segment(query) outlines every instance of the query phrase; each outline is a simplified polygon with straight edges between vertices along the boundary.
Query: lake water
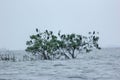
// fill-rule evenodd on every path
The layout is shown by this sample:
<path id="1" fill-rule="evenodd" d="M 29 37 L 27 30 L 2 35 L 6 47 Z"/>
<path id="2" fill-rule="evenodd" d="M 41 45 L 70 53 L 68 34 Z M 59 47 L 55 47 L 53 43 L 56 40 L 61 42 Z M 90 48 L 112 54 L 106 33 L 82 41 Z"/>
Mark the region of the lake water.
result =
<path id="1" fill-rule="evenodd" d="M 120 48 L 105 48 L 107 49 L 103 49 L 99 51 L 97 51 L 97 50 L 90 53 L 84 54 L 80 54 L 78 59 L 68 60 L 56 60 L 52 61 L 46 60 L 40 61 L 42 60 L 36 61 L 28 61 L 22 62 L 24 61 L 18 62 L 9 62 L 0 61 L 0 80 L 120 80 Z"/>

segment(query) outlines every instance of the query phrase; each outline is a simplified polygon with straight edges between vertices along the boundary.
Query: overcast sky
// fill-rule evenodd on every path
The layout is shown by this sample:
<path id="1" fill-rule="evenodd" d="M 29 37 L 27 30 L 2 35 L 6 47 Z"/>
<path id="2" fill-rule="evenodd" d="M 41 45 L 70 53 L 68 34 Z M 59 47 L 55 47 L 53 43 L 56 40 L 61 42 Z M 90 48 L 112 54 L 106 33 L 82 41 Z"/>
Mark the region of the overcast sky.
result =
<path id="1" fill-rule="evenodd" d="M 89 32 L 94 30 L 99 32 L 100 34 L 100 40 L 99 42 L 102 47 L 116 47 L 120 46 L 120 0 L 0 0 L 0 48 L 3 48 L 15 50 L 22 50 L 26 48 L 26 46 L 25 44 L 28 39 L 29 41 L 29 35 L 33 34 L 35 32 L 35 28 L 39 28 L 41 30 L 46 30 L 44 29 L 52 30 L 55 32 L 56 32 L 60 30 L 64 33 L 72 33 L 83 34 L 83 35 Z"/>

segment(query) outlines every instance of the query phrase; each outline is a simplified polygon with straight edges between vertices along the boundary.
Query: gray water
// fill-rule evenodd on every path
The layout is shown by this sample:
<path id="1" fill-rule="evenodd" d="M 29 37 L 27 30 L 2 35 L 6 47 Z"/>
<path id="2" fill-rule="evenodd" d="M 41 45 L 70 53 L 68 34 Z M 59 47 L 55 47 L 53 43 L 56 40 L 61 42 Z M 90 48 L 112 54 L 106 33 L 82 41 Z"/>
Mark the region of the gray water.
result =
<path id="1" fill-rule="evenodd" d="M 107 49 L 103 49 L 99 51 L 97 51 L 97 50 L 90 53 L 84 54 L 80 54 L 78 59 L 68 60 L 62 60 L 50 61 L 46 60 L 40 61 L 42 60 L 36 61 L 28 61 L 22 62 L 24 61 L 18 62 L 8 62 L 0 61 L 0 80 L 120 80 L 120 49 L 118 48 L 111 48 Z"/>

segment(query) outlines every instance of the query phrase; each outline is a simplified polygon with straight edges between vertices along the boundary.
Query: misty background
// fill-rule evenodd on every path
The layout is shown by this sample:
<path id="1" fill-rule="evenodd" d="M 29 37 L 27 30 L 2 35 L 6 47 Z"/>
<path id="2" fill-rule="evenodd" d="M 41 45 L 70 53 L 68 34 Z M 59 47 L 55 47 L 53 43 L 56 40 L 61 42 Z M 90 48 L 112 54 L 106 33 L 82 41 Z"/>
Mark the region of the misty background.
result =
<path id="1" fill-rule="evenodd" d="M 35 29 L 38 28 L 42 31 L 44 31 L 46 29 L 54 31 L 56 34 L 60 29 L 62 33 L 75 33 L 85 35 L 90 31 L 95 31 L 99 32 L 100 40 L 99 42 L 101 47 L 120 47 L 120 36 L 119 38 L 120 30 L 120 0 L 0 0 L 0 48 L 4 48 L 12 50 L 24 50 L 26 47 L 26 41 L 29 40 L 29 36 L 35 33 Z"/>

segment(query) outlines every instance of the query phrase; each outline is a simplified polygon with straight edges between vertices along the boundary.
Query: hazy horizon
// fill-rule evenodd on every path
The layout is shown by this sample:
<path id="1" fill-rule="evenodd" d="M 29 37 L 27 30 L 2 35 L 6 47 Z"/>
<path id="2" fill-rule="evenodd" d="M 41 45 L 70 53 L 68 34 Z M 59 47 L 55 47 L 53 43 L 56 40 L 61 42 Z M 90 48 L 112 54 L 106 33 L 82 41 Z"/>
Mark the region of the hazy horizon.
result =
<path id="1" fill-rule="evenodd" d="M 119 11 L 120 4 L 120 0 L 43 0 L 17 0 L 0 0 L 0 49 L 3 48 L 9 49 L 12 50 L 24 50 L 26 47 L 26 41 L 29 40 L 29 36 L 35 33 L 35 29 L 38 28 L 43 31 L 46 29 L 51 30 L 56 33 L 57 32 L 61 29 L 62 33 L 75 33 L 85 35 L 90 31 L 94 31 L 94 30 L 100 33 L 99 35 L 100 39 L 99 43 L 101 47 L 120 47 L 120 36 L 119 38 L 120 30 L 120 9 Z"/>

